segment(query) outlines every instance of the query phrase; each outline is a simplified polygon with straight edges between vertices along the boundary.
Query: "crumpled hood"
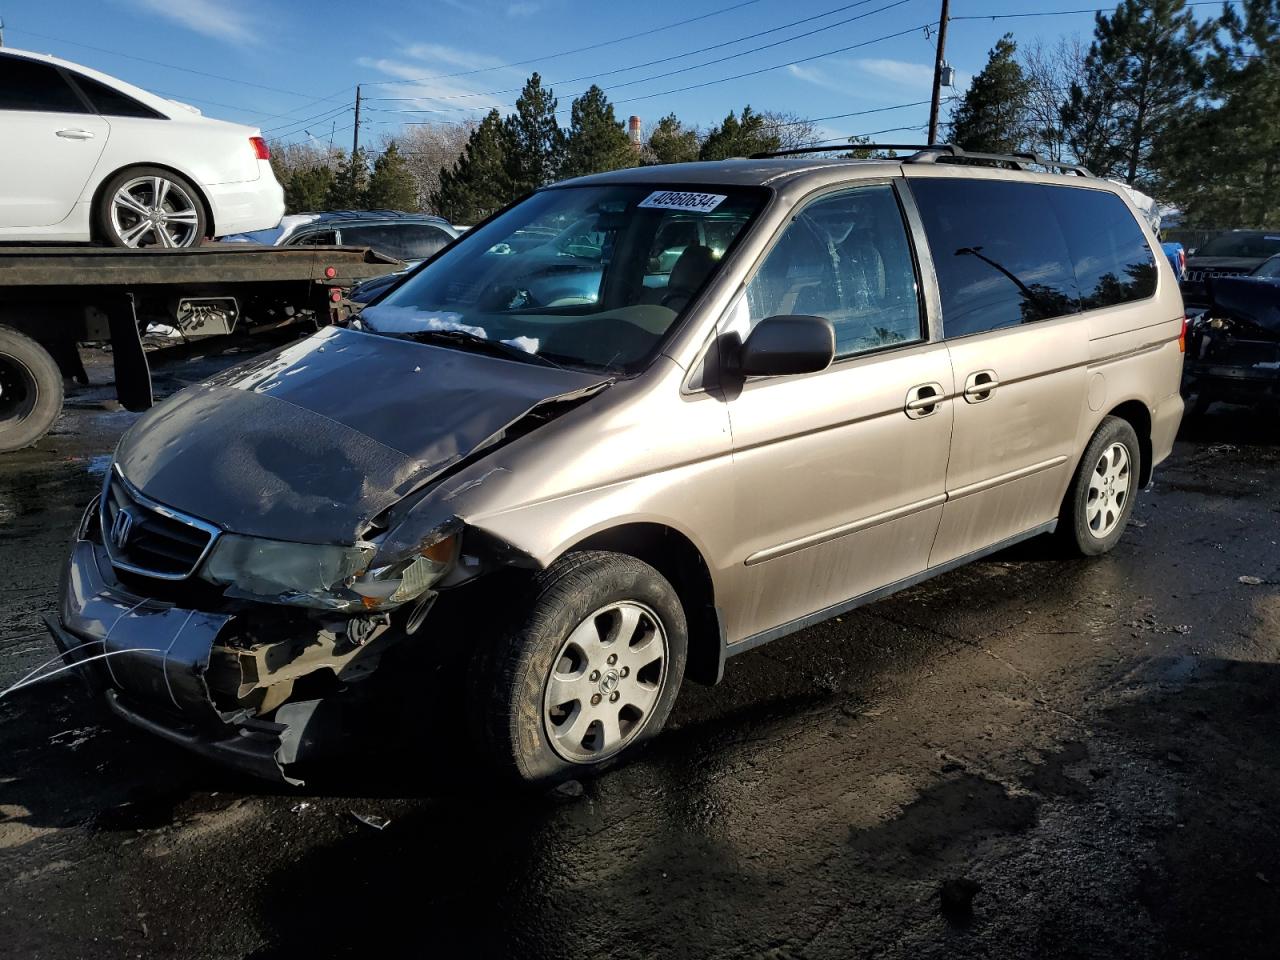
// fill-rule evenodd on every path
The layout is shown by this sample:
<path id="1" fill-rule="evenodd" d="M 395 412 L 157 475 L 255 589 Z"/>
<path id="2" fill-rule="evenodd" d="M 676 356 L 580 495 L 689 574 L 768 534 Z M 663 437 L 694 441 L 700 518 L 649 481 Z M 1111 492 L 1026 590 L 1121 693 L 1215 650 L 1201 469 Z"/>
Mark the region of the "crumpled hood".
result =
<path id="1" fill-rule="evenodd" d="M 1221 277 L 1213 279 L 1209 288 L 1212 302 L 1210 314 L 1229 316 L 1246 322 L 1256 333 L 1269 339 L 1280 339 L 1280 281 L 1269 278 L 1239 277 Z"/>
<path id="2" fill-rule="evenodd" d="M 316 543 L 352 543 L 371 519 L 451 465 L 501 436 L 503 429 L 543 401 L 571 396 L 601 385 L 602 376 L 525 363 L 333 327 L 181 392 L 147 413 L 123 436 L 115 460 L 128 480 L 150 498 L 234 532 L 276 539 Z"/>

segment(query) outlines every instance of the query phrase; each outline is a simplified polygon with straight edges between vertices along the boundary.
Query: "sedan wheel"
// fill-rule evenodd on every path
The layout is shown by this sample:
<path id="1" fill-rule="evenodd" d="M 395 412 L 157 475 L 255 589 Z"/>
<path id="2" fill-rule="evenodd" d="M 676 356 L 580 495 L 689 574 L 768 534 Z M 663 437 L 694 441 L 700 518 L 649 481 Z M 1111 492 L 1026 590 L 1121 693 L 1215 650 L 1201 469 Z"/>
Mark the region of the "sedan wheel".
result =
<path id="1" fill-rule="evenodd" d="M 136 176 L 120 184 L 110 195 L 109 222 L 111 232 L 119 245 L 133 248 L 146 247 L 183 248 L 195 245 L 201 238 L 203 217 L 198 201 L 185 184 L 160 175 Z"/>
<path id="2" fill-rule="evenodd" d="M 579 624 L 565 640 L 553 664 L 544 695 L 544 715 L 548 739 L 556 754 L 573 763 L 594 763 L 618 753 L 640 734 L 653 714 L 662 693 L 668 656 L 666 632 L 656 614 L 648 607 L 633 601 L 622 601 L 599 608 Z"/>

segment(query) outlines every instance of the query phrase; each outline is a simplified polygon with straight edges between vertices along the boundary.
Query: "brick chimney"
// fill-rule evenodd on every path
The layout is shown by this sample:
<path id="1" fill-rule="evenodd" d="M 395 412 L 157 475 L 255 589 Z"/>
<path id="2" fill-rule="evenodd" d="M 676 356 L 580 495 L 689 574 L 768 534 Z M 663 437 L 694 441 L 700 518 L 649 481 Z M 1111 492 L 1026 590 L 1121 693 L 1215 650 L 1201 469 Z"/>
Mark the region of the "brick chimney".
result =
<path id="1" fill-rule="evenodd" d="M 633 145 L 637 148 L 641 147 L 642 137 L 641 128 L 642 124 L 640 116 L 632 115 L 628 121 L 628 136 Z"/>

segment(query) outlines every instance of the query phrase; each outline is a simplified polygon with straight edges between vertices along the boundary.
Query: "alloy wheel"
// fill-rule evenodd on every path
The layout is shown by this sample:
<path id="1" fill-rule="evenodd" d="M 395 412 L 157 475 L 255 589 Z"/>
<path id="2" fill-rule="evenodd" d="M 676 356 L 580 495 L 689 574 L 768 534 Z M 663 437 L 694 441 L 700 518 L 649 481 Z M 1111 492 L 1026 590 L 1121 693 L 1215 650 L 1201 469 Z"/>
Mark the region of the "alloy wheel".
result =
<path id="1" fill-rule="evenodd" d="M 182 185 L 160 176 L 145 176 L 126 181 L 116 192 L 111 201 L 111 223 L 118 237 L 128 247 L 160 246 L 170 248 L 190 247 L 198 241 L 199 215 L 195 200 Z"/>
<path id="2" fill-rule="evenodd" d="M 545 686 L 543 715 L 548 739 L 556 753 L 571 763 L 594 763 L 616 754 L 635 739 L 646 726 L 661 697 L 667 674 L 668 640 L 661 621 L 651 609 L 635 601 L 619 601 L 597 609 L 570 632 L 554 660 Z"/>
<path id="3" fill-rule="evenodd" d="M 1115 441 L 1104 451 L 1090 475 L 1085 510 L 1087 527 L 1095 538 L 1104 539 L 1114 531 L 1121 519 L 1130 494 L 1132 479 L 1128 449 L 1124 444 Z"/>

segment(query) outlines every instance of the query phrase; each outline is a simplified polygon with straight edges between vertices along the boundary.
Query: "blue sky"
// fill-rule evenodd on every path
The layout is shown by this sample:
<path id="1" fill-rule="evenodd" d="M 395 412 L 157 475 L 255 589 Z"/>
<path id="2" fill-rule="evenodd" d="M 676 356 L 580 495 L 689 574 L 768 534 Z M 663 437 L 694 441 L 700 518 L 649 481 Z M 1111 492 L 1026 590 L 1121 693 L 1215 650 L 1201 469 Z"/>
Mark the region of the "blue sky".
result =
<path id="1" fill-rule="evenodd" d="M 570 100 L 595 81 L 614 99 L 620 119 L 634 112 L 649 122 L 670 111 L 690 122 L 708 126 L 744 104 L 816 118 L 828 138 L 925 124 L 928 105 L 880 110 L 929 98 L 934 47 L 923 26 L 937 19 L 939 0 L 650 0 L 643 4 L 602 0 L 295 0 L 0 0 L 7 46 L 52 53 L 199 107 L 208 115 L 258 125 L 270 136 L 292 141 L 313 137 L 350 145 L 355 84 L 365 84 L 362 138 L 375 142 L 407 121 L 457 121 L 495 106 L 506 112 L 528 74 L 537 69 L 558 95 L 566 127 Z M 952 21 L 947 54 L 962 83 L 983 64 L 990 45 L 1008 29 L 1021 42 L 1092 32 L 1093 17 L 1085 14 Z M 951 16 L 1023 14 L 1098 6 L 1097 0 L 952 0 Z M 697 17 L 695 21 L 619 42 L 608 41 Z M 920 131 L 885 132 L 880 139 L 916 139 Z"/>

